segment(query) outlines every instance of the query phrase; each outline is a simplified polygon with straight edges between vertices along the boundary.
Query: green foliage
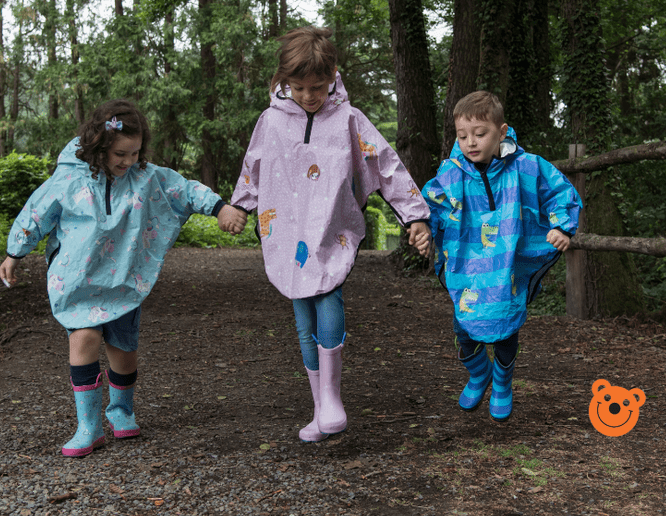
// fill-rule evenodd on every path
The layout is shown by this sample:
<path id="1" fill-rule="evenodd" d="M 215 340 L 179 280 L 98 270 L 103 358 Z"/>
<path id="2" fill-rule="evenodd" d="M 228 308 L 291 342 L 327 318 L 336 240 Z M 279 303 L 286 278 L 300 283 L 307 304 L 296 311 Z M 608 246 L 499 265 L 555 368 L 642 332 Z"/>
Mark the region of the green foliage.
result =
<path id="1" fill-rule="evenodd" d="M 366 226 L 366 237 L 361 248 L 364 249 L 387 250 L 387 235 L 399 236 L 400 232 L 400 228 L 398 224 L 389 222 L 389 220 L 395 221 L 395 216 L 391 214 L 389 219 L 386 212 L 390 212 L 390 208 L 378 194 L 374 193 L 369 197 L 364 215 Z"/>
<path id="2" fill-rule="evenodd" d="M 174 247 L 180 247 L 184 246 L 208 248 L 223 247 L 257 247 L 259 243 L 254 231 L 256 224 L 256 215 L 249 215 L 247 224 L 243 232 L 239 235 L 233 236 L 220 230 L 216 218 L 197 214 L 193 214 L 184 225 L 176 242 Z"/>
<path id="3" fill-rule="evenodd" d="M 532 303 L 528 304 L 528 315 L 549 315 L 562 316 L 566 315 L 566 262 L 564 257 L 561 257 L 555 265 L 550 270 L 542 280 L 542 290 Z"/>
<path id="4" fill-rule="evenodd" d="M 5 213 L 0 213 L 0 256 L 5 256 L 7 249 L 7 241 L 9 233 L 11 227 L 11 223 L 9 218 Z"/>
<path id="5" fill-rule="evenodd" d="M 0 159 L 0 213 L 13 217 L 18 214 L 33 191 L 49 178 L 48 170 L 51 161 L 47 158 L 38 158 L 34 156 L 14 152 Z"/>

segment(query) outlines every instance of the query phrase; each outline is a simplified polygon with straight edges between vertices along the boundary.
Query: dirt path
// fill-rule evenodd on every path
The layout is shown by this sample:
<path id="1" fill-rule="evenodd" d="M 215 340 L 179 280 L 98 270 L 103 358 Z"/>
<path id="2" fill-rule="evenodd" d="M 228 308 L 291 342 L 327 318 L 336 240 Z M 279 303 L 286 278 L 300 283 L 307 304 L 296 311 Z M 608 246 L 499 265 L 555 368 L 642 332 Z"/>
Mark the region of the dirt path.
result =
<path id="1" fill-rule="evenodd" d="M 515 379 L 514 416 L 504 425 L 489 420 L 487 397 L 479 410 L 469 415 L 457 409 L 457 398 L 467 376 L 454 355 L 451 334 L 452 303 L 434 278 L 408 278 L 396 275 L 383 252 L 362 252 L 344 288 L 348 336 L 344 357 L 343 394 L 349 418 L 349 430 L 322 443 L 306 445 L 298 441 L 297 430 L 311 419 L 311 398 L 298 347 L 291 304 L 266 281 L 260 250 L 178 249 L 170 252 L 162 276 L 143 307 L 139 375 L 135 408 L 143 435 L 131 441 L 116 441 L 107 429 L 107 445 L 82 460 L 63 459 L 59 451 L 76 426 L 68 375 L 66 334 L 52 318 L 45 293 L 45 267 L 41 256 L 24 259 L 19 288 L 0 290 L 0 514 L 194 514 L 515 515 L 555 514 L 658 515 L 666 504 L 666 421 L 664 397 L 666 354 L 666 329 L 656 324 L 622 320 L 584 321 L 550 317 L 530 318 L 523 329 Z M 607 437 L 594 430 L 588 415 L 593 382 L 600 378 L 628 389 L 639 387 L 648 396 L 634 430 L 621 437 Z"/>

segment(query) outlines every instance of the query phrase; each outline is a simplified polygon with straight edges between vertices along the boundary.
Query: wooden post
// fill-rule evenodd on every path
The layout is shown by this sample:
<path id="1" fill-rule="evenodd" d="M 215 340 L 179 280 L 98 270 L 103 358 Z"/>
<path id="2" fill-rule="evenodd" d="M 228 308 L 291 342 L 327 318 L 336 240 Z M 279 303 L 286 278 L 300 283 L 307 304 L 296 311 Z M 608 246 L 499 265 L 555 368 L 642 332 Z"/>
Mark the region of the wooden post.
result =
<path id="1" fill-rule="evenodd" d="M 586 264 L 586 252 L 579 249 L 572 249 L 565 252 L 566 266 L 566 315 L 583 320 L 589 319 L 589 312 L 585 278 Z M 575 173 L 568 177 L 578 192 L 585 206 L 586 199 L 585 196 L 585 189 L 586 173 Z M 585 145 L 581 144 L 569 145 L 569 160 L 585 155 Z M 584 209 L 580 211 L 578 231 L 585 232 L 585 216 Z"/>

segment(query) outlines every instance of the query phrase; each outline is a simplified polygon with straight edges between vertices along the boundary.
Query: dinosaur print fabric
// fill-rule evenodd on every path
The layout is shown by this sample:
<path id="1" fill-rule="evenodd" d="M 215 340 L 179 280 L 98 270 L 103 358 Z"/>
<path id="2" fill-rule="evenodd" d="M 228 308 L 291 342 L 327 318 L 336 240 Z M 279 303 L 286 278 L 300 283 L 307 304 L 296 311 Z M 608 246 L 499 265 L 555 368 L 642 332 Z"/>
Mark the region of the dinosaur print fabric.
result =
<path id="1" fill-rule="evenodd" d="M 582 202 L 576 191 L 564 175 L 543 158 L 526 152 L 517 145 L 515 131 L 509 127 L 507 137 L 500 146 L 502 157 L 493 159 L 485 171 L 478 170 L 464 155 L 456 142 L 448 160 L 443 161 L 435 178 L 431 179 L 421 191 L 431 210 L 431 228 L 436 248 L 435 270 L 451 297 L 456 309 L 455 316 L 462 328 L 476 341 L 496 342 L 507 338 L 517 332 L 526 319 L 526 305 L 539 293 L 541 278 L 562 254 L 545 240 L 550 229 L 558 229 L 571 236 L 576 232 Z"/>

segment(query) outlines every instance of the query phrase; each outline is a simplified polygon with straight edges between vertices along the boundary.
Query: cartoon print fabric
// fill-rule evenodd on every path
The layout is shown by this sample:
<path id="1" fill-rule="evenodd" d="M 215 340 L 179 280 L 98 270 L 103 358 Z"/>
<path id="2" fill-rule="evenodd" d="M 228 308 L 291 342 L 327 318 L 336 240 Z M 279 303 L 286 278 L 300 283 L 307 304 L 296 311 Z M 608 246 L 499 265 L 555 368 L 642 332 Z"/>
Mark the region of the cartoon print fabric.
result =
<path id="1" fill-rule="evenodd" d="M 360 243 L 366 235 L 362 209 L 370 194 L 377 189 L 393 208 L 402 224 L 429 219 L 429 211 L 421 196 L 409 195 L 415 189 L 412 179 L 395 152 L 366 117 L 350 105 L 339 73 L 335 85 L 321 109 L 311 116 L 286 94 L 271 94 L 271 106 L 263 113 L 257 122 L 231 202 L 249 212 L 257 209 L 259 216 L 259 228 L 267 275 L 282 294 L 293 300 L 330 292 L 342 284 L 351 270 Z"/>
<path id="2" fill-rule="evenodd" d="M 430 224 L 437 250 L 435 268 L 436 272 L 448 290 L 456 308 L 456 317 L 464 330 L 475 340 L 489 342 L 502 340 L 517 332 L 526 319 L 526 306 L 540 290 L 540 280 L 561 254 L 545 238 L 550 229 L 558 228 L 571 235 L 575 233 L 582 202 L 576 191 L 563 174 L 541 157 L 527 153 L 517 145 L 515 131 L 510 127 L 506 138 L 501 145 L 501 159 L 494 159 L 484 174 L 465 158 L 456 142 L 449 159 L 442 162 L 436 176 L 424 186 L 422 193 L 432 211 Z"/>
<path id="3" fill-rule="evenodd" d="M 221 198 L 199 182 L 187 180 L 175 171 L 150 164 L 142 171 L 136 164 L 122 177 L 117 177 L 109 184 L 103 171 L 93 180 L 88 164 L 74 157 L 79 143 L 75 137 L 61 153 L 54 174 L 33 193 L 15 221 L 8 240 L 8 254 L 17 258 L 28 254 L 43 237 L 50 234 L 46 252 L 48 263 L 48 292 L 53 314 L 62 325 L 69 329 L 85 328 L 112 321 L 138 306 L 149 293 L 157 280 L 166 254 L 175 241 L 182 226 L 193 212 L 211 215 Z"/>

